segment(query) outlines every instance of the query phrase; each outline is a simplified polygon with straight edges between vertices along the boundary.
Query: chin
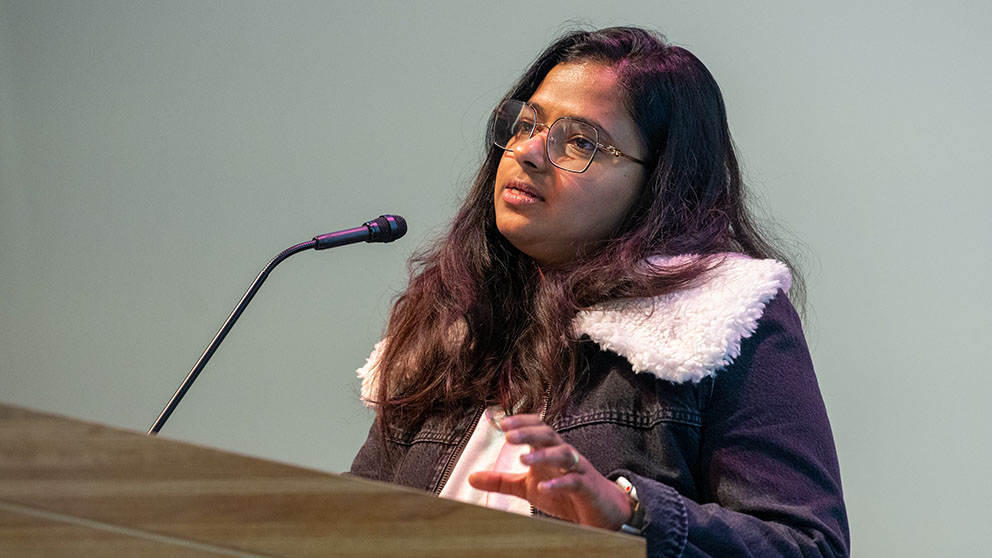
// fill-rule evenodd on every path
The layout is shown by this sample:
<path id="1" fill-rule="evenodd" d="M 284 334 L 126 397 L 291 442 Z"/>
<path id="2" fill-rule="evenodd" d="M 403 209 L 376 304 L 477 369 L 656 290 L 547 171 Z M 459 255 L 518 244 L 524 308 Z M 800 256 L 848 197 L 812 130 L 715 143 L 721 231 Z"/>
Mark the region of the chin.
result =
<path id="1" fill-rule="evenodd" d="M 513 243 L 515 239 L 525 235 L 526 228 L 528 227 L 528 221 L 521 216 L 507 210 L 502 210 L 497 207 L 495 222 L 497 230 L 508 240 Z"/>
<path id="2" fill-rule="evenodd" d="M 533 235 L 528 235 L 525 227 L 511 225 L 502 220 L 497 219 L 497 228 L 503 238 L 518 250 L 526 255 L 531 256 L 531 244 L 527 242 L 528 237 L 533 237 Z"/>

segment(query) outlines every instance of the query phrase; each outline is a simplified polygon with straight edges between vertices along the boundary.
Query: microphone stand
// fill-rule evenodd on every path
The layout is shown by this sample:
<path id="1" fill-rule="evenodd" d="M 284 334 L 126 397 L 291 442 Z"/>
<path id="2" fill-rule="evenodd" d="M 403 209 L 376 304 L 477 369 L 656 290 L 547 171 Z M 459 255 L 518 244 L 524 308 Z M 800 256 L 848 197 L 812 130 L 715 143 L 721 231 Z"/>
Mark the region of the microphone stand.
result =
<path id="1" fill-rule="evenodd" d="M 219 346 L 259 289 L 261 285 L 276 266 L 291 255 L 313 248 L 317 243 L 315 239 L 286 249 L 270 261 L 255 279 L 240 301 L 207 347 L 147 433 L 149 435 L 156 435 L 168 419 Z"/>
<path id="2" fill-rule="evenodd" d="M 401 237 L 406 233 L 407 227 L 405 220 L 401 216 L 384 215 L 372 221 L 366 222 L 363 226 L 318 236 L 309 241 L 292 246 L 275 256 L 258 275 L 218 332 L 193 367 L 147 433 L 156 436 L 205 366 L 270 273 L 277 265 L 290 256 L 312 248 L 318 250 L 364 241 L 369 242 L 390 242 Z"/>

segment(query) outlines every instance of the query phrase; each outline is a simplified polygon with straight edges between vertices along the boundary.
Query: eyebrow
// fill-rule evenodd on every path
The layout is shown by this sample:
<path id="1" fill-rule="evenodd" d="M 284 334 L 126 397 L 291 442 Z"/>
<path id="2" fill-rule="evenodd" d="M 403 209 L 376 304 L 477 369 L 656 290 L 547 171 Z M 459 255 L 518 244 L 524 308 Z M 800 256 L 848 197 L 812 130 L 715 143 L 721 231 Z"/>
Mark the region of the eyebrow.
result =
<path id="1" fill-rule="evenodd" d="M 612 135 L 607 128 L 598 122 L 592 119 L 579 116 L 568 115 L 568 118 L 588 124 L 597 128 L 605 137 L 605 139 L 612 143 L 615 141 Z M 527 102 L 527 104 L 535 109 L 539 115 L 543 115 L 544 111 L 543 107 L 539 103 L 533 102 Z"/>

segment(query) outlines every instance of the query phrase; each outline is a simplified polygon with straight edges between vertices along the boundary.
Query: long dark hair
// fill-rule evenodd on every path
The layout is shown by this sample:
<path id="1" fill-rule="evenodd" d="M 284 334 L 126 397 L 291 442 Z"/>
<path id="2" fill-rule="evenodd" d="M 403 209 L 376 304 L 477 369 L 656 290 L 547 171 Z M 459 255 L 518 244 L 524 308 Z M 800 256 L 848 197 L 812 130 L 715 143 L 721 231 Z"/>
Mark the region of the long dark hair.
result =
<path id="1" fill-rule="evenodd" d="M 579 380 L 581 341 L 570 326 L 578 310 L 610 299 L 662 295 L 688 286 L 719 261 L 718 254 L 734 250 L 758 258 L 787 259 L 764 240 L 745 206 L 744 188 L 720 90 L 707 68 L 688 50 L 668 44 L 663 36 L 638 28 L 617 27 L 593 31 L 569 32 L 547 47 L 504 98 L 528 101 L 550 70 L 561 63 L 590 62 L 606 64 L 616 72 L 622 98 L 647 149 L 648 176 L 628 214 L 606 241 L 584 252 L 565 268 L 539 270 L 535 262 L 512 246 L 495 227 L 494 182 L 502 150 L 492 144 L 492 115 L 487 136 L 488 153 L 447 234 L 431 249 L 415 256 L 410 262 L 411 283 L 393 306 L 378 364 L 375 398 L 382 428 L 411 426 L 434 414 L 450 416 L 463 407 L 497 404 L 508 410 L 535 411 L 546 401 L 549 417 L 559 411 Z M 695 254 L 701 256 L 677 267 L 645 266 L 644 259 L 657 254 Z"/>

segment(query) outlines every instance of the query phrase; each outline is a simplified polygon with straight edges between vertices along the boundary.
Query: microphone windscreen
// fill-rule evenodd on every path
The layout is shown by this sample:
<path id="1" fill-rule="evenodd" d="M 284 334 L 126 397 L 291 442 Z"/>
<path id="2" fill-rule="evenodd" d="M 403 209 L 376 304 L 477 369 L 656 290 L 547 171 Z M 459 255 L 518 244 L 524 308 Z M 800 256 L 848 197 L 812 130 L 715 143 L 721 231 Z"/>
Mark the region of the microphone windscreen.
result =
<path id="1" fill-rule="evenodd" d="M 390 222 L 390 229 L 392 233 L 391 237 L 388 241 L 396 240 L 404 236 L 407 231 L 407 224 L 404 218 L 398 215 L 387 215 L 385 216 Z"/>
<path id="2" fill-rule="evenodd" d="M 396 215 L 382 215 L 373 221 L 375 226 L 372 229 L 373 233 L 368 242 L 391 242 L 404 236 L 407 231 L 407 223 L 403 217 Z"/>

